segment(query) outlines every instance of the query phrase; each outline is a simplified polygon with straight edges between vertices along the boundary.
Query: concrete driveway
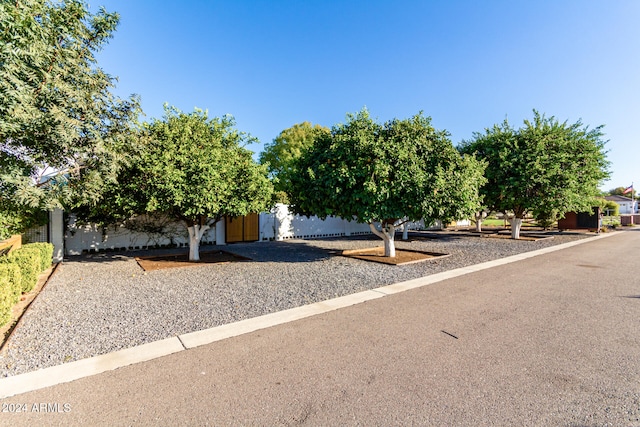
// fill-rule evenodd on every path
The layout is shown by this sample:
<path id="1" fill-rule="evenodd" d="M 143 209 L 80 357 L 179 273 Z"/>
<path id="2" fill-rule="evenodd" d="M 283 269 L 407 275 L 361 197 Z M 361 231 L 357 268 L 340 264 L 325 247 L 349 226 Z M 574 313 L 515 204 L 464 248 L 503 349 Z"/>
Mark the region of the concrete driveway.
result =
<path id="1" fill-rule="evenodd" d="M 559 251 L 445 280 L 434 284 L 232 338 L 70 382 L 1 400 L 0 424 L 5 425 L 377 425 L 508 426 L 512 425 L 569 426 L 640 426 L 640 281 L 635 273 L 640 251 L 640 231 L 633 230 Z"/>

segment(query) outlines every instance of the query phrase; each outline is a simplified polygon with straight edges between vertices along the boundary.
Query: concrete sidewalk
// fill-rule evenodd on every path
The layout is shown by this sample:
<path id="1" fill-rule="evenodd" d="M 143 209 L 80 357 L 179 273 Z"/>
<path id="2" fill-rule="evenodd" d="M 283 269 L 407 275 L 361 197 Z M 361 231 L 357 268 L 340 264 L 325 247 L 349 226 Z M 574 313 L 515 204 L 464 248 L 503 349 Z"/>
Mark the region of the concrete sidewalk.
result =
<path id="1" fill-rule="evenodd" d="M 424 278 L 302 308 L 265 319 L 182 336 L 89 361 L 81 361 L 37 373 L 0 380 L 0 389 L 5 395 L 77 378 L 81 379 L 3 399 L 1 425 L 75 424 L 108 425 L 153 424 L 269 425 L 307 423 L 313 425 L 407 425 L 640 425 L 640 284 L 630 273 L 640 244 L 640 232 L 629 231 L 548 254 L 523 253 L 515 259 L 448 272 L 449 276 Z M 142 360 L 146 362 L 108 370 Z"/>

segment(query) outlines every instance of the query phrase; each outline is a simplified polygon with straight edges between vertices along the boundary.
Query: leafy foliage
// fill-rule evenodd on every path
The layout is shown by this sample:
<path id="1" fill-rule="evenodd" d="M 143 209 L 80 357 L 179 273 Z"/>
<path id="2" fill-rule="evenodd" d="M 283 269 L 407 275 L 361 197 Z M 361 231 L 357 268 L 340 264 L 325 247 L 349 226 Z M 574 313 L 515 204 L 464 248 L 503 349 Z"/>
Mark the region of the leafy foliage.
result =
<path id="1" fill-rule="evenodd" d="M 424 219 L 427 224 L 439 219 L 445 222 L 469 217 L 480 205 L 478 186 L 483 183 L 483 164 L 471 156 L 460 156 L 449 140 L 447 132 L 434 129 L 429 118 L 420 114 L 405 120 L 394 119 L 382 125 L 373 120 L 366 109 L 356 114 L 348 114 L 346 123 L 334 126 L 329 134 L 318 134 L 313 145 L 295 163 L 296 172 L 291 179 L 291 200 L 295 212 L 308 215 L 315 214 L 322 218 L 333 215 L 366 223 L 378 222 L 391 230 L 402 221 Z"/>
<path id="2" fill-rule="evenodd" d="M 528 213 L 545 220 L 561 216 L 570 211 L 590 212 L 599 193 L 598 185 L 609 176 L 602 126 L 590 130 L 579 121 L 573 124 L 559 122 L 553 117 L 548 118 L 534 110 L 533 121 L 526 120 L 520 129 L 514 129 L 506 120 L 500 125 L 496 125 L 482 133 L 476 133 L 473 140 L 463 142 L 460 148 L 461 152 L 475 155 L 487 162 L 486 177 L 488 182 L 480 189 L 486 204 L 493 210 L 503 212 L 512 211 L 516 218 L 522 219 Z"/>
<path id="3" fill-rule="evenodd" d="M 605 216 L 619 216 L 619 211 L 620 205 L 614 201 L 610 201 L 603 198 L 599 198 L 598 201 L 598 205 Z"/>
<path id="4" fill-rule="evenodd" d="M 132 121 L 139 113 L 137 97 L 122 101 L 111 93 L 115 80 L 97 66 L 95 55 L 107 43 L 118 23 L 118 15 L 101 10 L 92 16 L 83 2 L 76 0 L 49 1 L 45 0 L 29 0 L 11 1 L 1 0 L 0 5 L 0 167 L 0 201 L 3 206 L 12 203 L 12 209 L 5 209 L 5 216 L 29 216 L 33 209 L 46 209 L 61 205 L 72 192 L 81 192 L 85 198 L 96 198 L 103 181 L 113 180 L 118 172 L 119 163 L 124 160 Z"/>
<path id="5" fill-rule="evenodd" d="M 312 146 L 316 137 L 323 134 L 328 136 L 330 129 L 317 125 L 312 125 L 309 121 L 294 125 L 282 131 L 271 143 L 265 144 L 264 150 L 260 154 L 259 160 L 261 164 L 266 165 L 273 182 L 277 202 L 288 203 L 287 193 L 289 192 L 290 184 L 290 176 L 293 170 L 295 160 L 300 157 L 305 150 Z"/>
<path id="6" fill-rule="evenodd" d="M 28 292 L 32 290 L 37 283 L 39 273 L 41 272 L 40 268 L 42 263 L 40 250 L 23 247 L 12 252 L 7 256 L 0 257 L 0 262 L 4 263 L 15 264 L 20 268 L 21 276 L 20 292 Z"/>
<path id="7" fill-rule="evenodd" d="M 124 222 L 139 214 L 156 214 L 183 221 L 187 227 L 206 227 L 225 216 L 238 216 L 260 211 L 266 208 L 272 192 L 272 187 L 267 175 L 266 167 L 255 163 L 249 150 L 243 146 L 252 141 L 251 137 L 235 129 L 235 122 L 231 116 L 209 119 L 207 113 L 200 110 L 187 114 L 173 108 L 165 107 L 165 118 L 144 124 L 140 132 L 140 143 L 137 153 L 131 160 L 130 166 L 123 170 L 117 183 L 108 184 L 104 189 L 100 203 L 88 204 L 79 199 L 75 210 L 80 220 L 106 225 Z"/>
<path id="8" fill-rule="evenodd" d="M 145 212 L 163 212 L 189 223 L 199 223 L 204 218 L 219 220 L 225 215 L 237 216 L 266 209 L 272 187 L 268 181 L 265 167 L 253 162 L 252 153 L 243 146 L 254 139 L 234 129 L 235 123 L 231 116 L 209 120 L 206 113 L 198 110 L 188 115 L 174 109 L 167 109 L 165 120 L 155 120 L 145 127 L 147 142 L 141 154 L 139 169 L 146 184 L 142 187 Z"/>
<path id="9" fill-rule="evenodd" d="M 40 259 L 41 263 L 39 268 L 40 272 L 47 270 L 52 264 L 52 260 L 54 249 L 53 244 L 44 242 L 38 242 L 34 243 L 30 243 L 22 246 L 22 248 L 39 251 L 40 255 Z"/>
<path id="10" fill-rule="evenodd" d="M 42 210 L 37 208 L 31 208 L 27 206 L 14 205 L 10 200 L 2 200 L 7 203 L 0 208 L 0 240 L 4 240 L 12 235 L 20 233 L 32 227 L 46 224 L 48 220 L 48 212 Z"/>
<path id="11" fill-rule="evenodd" d="M 17 264 L 5 262 L 6 257 L 0 258 L 0 327 L 3 326 L 11 320 L 12 308 L 19 300 L 22 290 L 22 274 L 20 268 Z"/>

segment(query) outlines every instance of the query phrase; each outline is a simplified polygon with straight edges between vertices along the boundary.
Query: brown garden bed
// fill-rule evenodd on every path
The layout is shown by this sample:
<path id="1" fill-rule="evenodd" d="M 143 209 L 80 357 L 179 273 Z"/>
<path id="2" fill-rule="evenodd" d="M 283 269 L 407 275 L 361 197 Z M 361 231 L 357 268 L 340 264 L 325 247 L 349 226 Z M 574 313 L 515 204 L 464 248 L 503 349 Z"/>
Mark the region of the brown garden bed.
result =
<path id="1" fill-rule="evenodd" d="M 342 251 L 342 256 L 393 265 L 402 265 L 440 259 L 450 256 L 450 254 L 412 250 L 396 249 L 396 256 L 392 258 L 384 256 L 384 248 L 382 247 L 348 250 Z"/>
<path id="2" fill-rule="evenodd" d="M 196 266 L 204 264 L 227 263 L 232 262 L 247 261 L 251 259 L 233 253 L 217 250 L 219 251 L 208 251 L 200 252 L 200 260 L 195 262 L 188 259 L 188 253 L 173 254 L 152 256 L 138 257 L 135 258 L 138 263 L 143 270 L 148 271 L 171 268 Z"/>

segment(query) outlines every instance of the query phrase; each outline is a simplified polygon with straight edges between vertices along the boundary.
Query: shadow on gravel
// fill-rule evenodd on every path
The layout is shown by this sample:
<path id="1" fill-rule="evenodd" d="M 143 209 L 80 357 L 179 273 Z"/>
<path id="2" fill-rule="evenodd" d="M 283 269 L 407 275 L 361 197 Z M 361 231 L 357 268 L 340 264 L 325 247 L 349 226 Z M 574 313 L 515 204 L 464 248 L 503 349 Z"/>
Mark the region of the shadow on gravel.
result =
<path id="1" fill-rule="evenodd" d="M 121 253 L 105 253 L 89 254 L 75 255 L 65 256 L 63 262 L 70 262 L 93 263 L 106 263 L 128 261 L 134 256 L 128 252 L 123 252 Z"/>
<path id="2" fill-rule="evenodd" d="M 302 262 L 314 262 L 326 260 L 333 256 L 340 255 L 341 251 L 329 249 L 321 248 L 315 245 L 310 241 L 295 240 L 291 241 L 243 243 L 231 244 L 223 247 L 232 253 L 252 259 L 247 263 L 256 262 L 301 263 Z M 217 245 L 217 249 L 224 248 Z"/>
<path id="3" fill-rule="evenodd" d="M 200 245 L 200 251 L 201 255 L 214 252 L 229 252 L 248 259 L 242 262 L 314 262 L 323 260 L 335 255 L 340 255 L 336 251 L 320 248 L 304 241 L 297 240 L 295 241 L 238 243 L 223 245 Z M 188 255 L 189 251 L 187 247 L 175 248 L 151 249 L 140 250 L 105 252 L 77 255 L 65 257 L 65 261 L 72 262 L 91 263 L 131 262 L 137 258 L 162 257 L 174 256 L 178 257 Z"/>

